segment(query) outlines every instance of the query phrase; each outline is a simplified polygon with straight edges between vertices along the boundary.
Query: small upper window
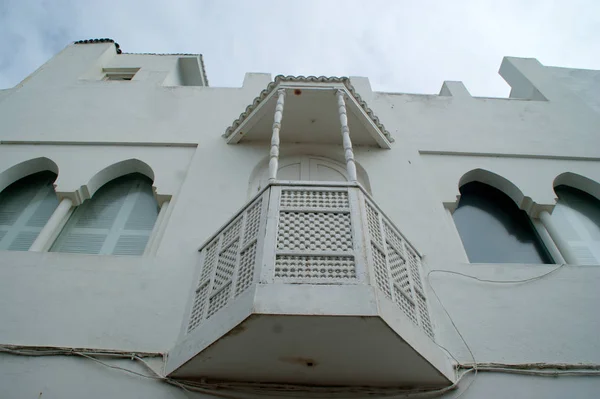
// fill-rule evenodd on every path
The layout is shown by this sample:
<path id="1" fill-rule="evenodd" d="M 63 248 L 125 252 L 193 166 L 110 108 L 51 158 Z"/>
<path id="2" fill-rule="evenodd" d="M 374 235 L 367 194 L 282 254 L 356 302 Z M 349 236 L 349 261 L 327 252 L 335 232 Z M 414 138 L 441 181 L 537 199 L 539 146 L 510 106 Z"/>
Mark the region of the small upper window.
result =
<path id="1" fill-rule="evenodd" d="M 57 207 L 59 202 L 54 189 L 53 183 L 57 177 L 55 173 L 49 171 L 45 171 L 30 175 L 15 182 L 9 186 L 0 193 L 0 249 L 22 251 L 27 251 L 33 243 Z"/>
<path id="2" fill-rule="evenodd" d="M 470 261 L 474 263 L 517 263 L 534 264 L 553 263 L 548 252 L 539 238 L 527 214 L 518 208 L 516 204 L 503 192 L 486 184 L 478 182 L 470 182 L 460 187 L 461 197 L 458 206 L 453 215 L 456 226 Z"/>
<path id="3" fill-rule="evenodd" d="M 104 68 L 104 74 L 103 80 L 118 81 L 128 81 L 132 80 L 135 75 L 139 70 L 139 68 Z"/>
<path id="4" fill-rule="evenodd" d="M 107 183 L 96 192 L 91 199 L 87 200 L 75 210 L 52 247 L 50 251 L 61 252 L 96 254 L 131 255 L 142 255 L 144 251 L 160 210 L 152 192 L 152 181 L 145 176 L 138 173 L 133 173 L 115 179 Z"/>

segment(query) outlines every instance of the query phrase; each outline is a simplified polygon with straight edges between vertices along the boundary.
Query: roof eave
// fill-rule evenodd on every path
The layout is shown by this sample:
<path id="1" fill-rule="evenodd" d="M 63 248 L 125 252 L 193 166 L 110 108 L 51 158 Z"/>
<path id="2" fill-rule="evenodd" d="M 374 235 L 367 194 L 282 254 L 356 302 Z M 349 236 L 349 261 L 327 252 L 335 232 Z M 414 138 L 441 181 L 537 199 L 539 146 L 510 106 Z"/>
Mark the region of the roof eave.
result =
<path id="1" fill-rule="evenodd" d="M 226 131 L 223 135 L 228 144 L 234 144 L 239 142 L 244 136 L 243 131 L 248 132 L 258 119 L 257 117 L 263 107 L 273 96 L 276 91 L 281 87 L 293 89 L 296 86 L 307 88 L 313 86 L 317 83 L 323 88 L 339 88 L 345 91 L 352 105 L 364 116 L 363 120 L 363 124 L 381 148 L 391 148 L 391 144 L 394 140 L 377 117 L 351 85 L 349 79 L 344 77 L 326 77 L 322 76 L 318 77 L 288 76 L 278 75 L 253 101 L 239 116 Z"/>

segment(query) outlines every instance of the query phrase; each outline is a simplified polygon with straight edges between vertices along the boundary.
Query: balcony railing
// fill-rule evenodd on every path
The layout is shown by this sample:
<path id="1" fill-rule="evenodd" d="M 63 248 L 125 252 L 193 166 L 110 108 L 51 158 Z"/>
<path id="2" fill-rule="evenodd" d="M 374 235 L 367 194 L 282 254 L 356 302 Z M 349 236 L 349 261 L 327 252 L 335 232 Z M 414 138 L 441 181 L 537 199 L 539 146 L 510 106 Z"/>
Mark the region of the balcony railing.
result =
<path id="1" fill-rule="evenodd" d="M 364 284 L 374 286 L 397 305 L 404 314 L 427 335 L 434 338 L 421 273 L 421 257 L 417 251 L 361 188 L 355 185 L 295 185 L 272 185 L 251 202 L 202 247 L 201 274 L 196 290 L 187 328 L 189 333 L 217 312 L 225 309 L 229 303 L 255 283 L 330 284 Z"/>
<path id="2" fill-rule="evenodd" d="M 169 353 L 166 372 L 173 378 L 196 378 L 331 385 L 377 385 L 446 386 L 454 379 L 451 365 L 433 341 L 434 335 L 421 274 L 421 256 L 357 183 L 276 182 L 264 189 L 202 246 L 197 278 L 179 343 Z"/>

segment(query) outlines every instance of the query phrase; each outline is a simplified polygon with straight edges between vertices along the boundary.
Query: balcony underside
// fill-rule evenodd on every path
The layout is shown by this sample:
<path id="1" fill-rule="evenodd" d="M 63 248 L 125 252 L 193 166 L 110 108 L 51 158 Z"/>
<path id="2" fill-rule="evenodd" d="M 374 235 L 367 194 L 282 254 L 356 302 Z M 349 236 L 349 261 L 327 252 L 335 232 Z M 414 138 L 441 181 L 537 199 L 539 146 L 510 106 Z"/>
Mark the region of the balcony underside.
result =
<path id="1" fill-rule="evenodd" d="M 440 387 L 449 385 L 453 377 L 452 367 L 445 367 L 445 358 L 428 347 L 431 343 L 420 339 L 421 334 L 415 326 L 396 314 L 394 304 L 384 298 L 379 298 L 375 290 L 364 286 L 331 286 L 277 284 L 258 286 L 229 307 L 229 311 L 215 314 L 210 322 L 200 326 L 169 354 L 168 370 L 170 377 L 185 379 L 205 378 L 217 380 L 325 385 L 417 387 Z M 190 359 L 173 371 L 173 366 L 186 358 Z M 430 360 L 443 370 L 438 370 Z"/>

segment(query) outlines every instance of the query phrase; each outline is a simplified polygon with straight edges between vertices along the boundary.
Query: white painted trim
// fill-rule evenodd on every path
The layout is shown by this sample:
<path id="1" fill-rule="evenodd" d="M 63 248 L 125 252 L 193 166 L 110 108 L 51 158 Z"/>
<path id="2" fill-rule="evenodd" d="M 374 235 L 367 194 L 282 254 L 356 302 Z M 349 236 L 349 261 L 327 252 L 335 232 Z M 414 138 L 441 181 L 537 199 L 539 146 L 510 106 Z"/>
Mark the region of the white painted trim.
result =
<path id="1" fill-rule="evenodd" d="M 166 225 L 166 221 L 165 221 L 167 213 L 169 213 L 170 204 L 169 200 L 162 202 L 160 209 L 159 214 L 156 221 L 150 236 L 149 242 L 147 243 L 146 248 L 143 255 L 146 256 L 153 255 L 155 254 Z"/>
<path id="2" fill-rule="evenodd" d="M 346 104 L 344 99 L 345 95 L 345 90 L 337 90 L 336 93 L 339 117 L 341 128 L 342 142 L 348 177 L 351 182 L 357 182 L 357 174 L 353 151 L 348 122 Z"/>
<path id="3" fill-rule="evenodd" d="M 276 180 L 279 167 L 278 167 L 280 140 L 279 136 L 281 128 L 281 124 L 283 115 L 285 95 L 286 95 L 285 90 L 281 89 L 277 91 L 278 97 L 275 110 L 274 121 L 272 127 L 272 133 L 269 166 L 269 181 L 272 182 Z"/>
<path id="4" fill-rule="evenodd" d="M 266 217 L 266 232 L 262 252 L 262 260 L 259 283 L 264 284 L 272 283 L 274 279 L 274 275 L 275 261 L 277 249 L 277 236 L 279 217 L 279 208 L 281 192 L 284 187 L 274 187 L 270 189 L 269 198 L 269 202 Z"/>
<path id="5" fill-rule="evenodd" d="M 419 150 L 420 155 L 456 156 L 477 157 L 511 158 L 523 158 L 540 159 L 563 160 L 592 161 L 600 161 L 600 157 L 572 156 L 545 154 L 529 154 L 525 153 L 521 154 L 493 153 L 471 152 L 452 151 L 430 150 Z"/>
<path id="6" fill-rule="evenodd" d="M 565 261 L 569 264 L 577 264 L 577 257 L 572 252 L 568 242 L 561 235 L 560 229 L 554 222 L 551 215 L 546 211 L 540 212 L 540 219 L 542 223 L 557 247 Z"/>
<path id="7" fill-rule="evenodd" d="M 562 264 L 567 263 L 561 253 L 556 244 L 552 238 L 542 222 L 538 219 L 531 218 L 530 219 L 540 238 L 545 247 L 548 251 L 553 260 L 558 264 Z"/>
<path id="8" fill-rule="evenodd" d="M 30 248 L 29 251 L 36 252 L 44 252 L 48 250 L 68 220 L 73 210 L 73 202 L 68 198 L 63 198 L 56 209 L 54 211 L 50 218 L 42 229 Z"/>
<path id="9" fill-rule="evenodd" d="M 117 146 L 121 147 L 126 146 L 159 147 L 190 147 L 194 148 L 198 147 L 198 143 L 183 142 L 179 143 L 175 142 L 114 142 L 108 141 L 104 142 L 98 141 L 52 141 L 36 140 L 28 141 L 6 140 L 0 140 L 0 145 L 48 145 L 71 146 Z"/>
<path id="10" fill-rule="evenodd" d="M 445 206 L 445 213 L 447 217 L 447 221 L 450 228 L 455 236 L 457 241 L 460 245 L 459 244 L 461 254 L 463 258 L 463 262 L 470 263 L 468 256 L 463 244 L 462 239 L 453 218 L 453 211 L 457 208 L 454 206 L 453 210 Z"/>
<path id="11" fill-rule="evenodd" d="M 227 144 L 236 144 L 245 136 L 239 132 L 248 131 L 262 118 L 257 116 L 267 113 L 264 106 L 259 106 L 253 110 L 235 130 L 227 137 Z M 261 103 L 263 105 L 269 102 L 271 98 L 273 98 L 277 92 L 277 90 L 273 90 Z"/>

